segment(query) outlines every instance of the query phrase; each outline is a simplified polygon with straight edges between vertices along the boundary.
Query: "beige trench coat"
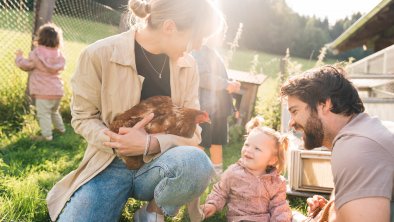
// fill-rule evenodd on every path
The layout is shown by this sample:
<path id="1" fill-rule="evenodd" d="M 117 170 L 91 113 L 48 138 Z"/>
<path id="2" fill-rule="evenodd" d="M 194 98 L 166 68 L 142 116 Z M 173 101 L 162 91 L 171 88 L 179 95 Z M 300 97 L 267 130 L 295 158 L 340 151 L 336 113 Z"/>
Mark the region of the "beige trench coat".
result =
<path id="1" fill-rule="evenodd" d="M 135 31 L 128 31 L 123 33 L 100 40 L 90 46 L 82 52 L 74 75 L 71 80 L 73 92 L 71 105 L 72 119 L 71 123 L 76 132 L 84 137 L 88 143 L 83 159 L 78 168 L 67 175 L 57 183 L 48 193 L 47 202 L 50 216 L 53 221 L 58 217 L 66 203 L 77 189 L 90 180 L 107 167 L 116 156 L 111 148 L 104 146 L 102 142 L 109 141 L 109 137 L 103 133 L 115 116 L 139 103 L 141 90 L 144 77 L 138 75 L 136 70 L 134 50 Z M 170 76 L 171 95 L 173 102 L 178 106 L 194 108 L 199 108 L 198 95 L 199 77 L 195 63 L 192 57 L 188 55 L 170 63 Z M 160 144 L 162 152 L 172 147 L 180 145 L 198 145 L 201 140 L 200 134 L 201 130 L 199 126 L 193 138 L 189 139 L 172 135 L 160 135 L 156 136 Z M 148 162 L 161 154 L 143 159 Z"/>

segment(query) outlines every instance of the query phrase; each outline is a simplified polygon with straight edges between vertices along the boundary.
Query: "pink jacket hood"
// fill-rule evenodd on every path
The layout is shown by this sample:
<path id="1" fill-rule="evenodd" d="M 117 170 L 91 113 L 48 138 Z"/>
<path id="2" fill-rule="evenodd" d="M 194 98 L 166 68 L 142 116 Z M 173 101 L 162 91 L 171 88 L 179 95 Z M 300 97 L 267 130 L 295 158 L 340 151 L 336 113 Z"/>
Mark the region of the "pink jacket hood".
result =
<path id="1" fill-rule="evenodd" d="M 34 50 L 30 52 L 28 58 L 24 58 L 23 55 L 17 55 L 15 62 L 18 67 L 25 71 L 30 73 L 29 82 L 29 89 L 30 95 L 36 98 L 43 98 L 47 99 L 52 98 L 58 98 L 64 95 L 64 91 L 63 86 L 63 82 L 60 76 L 60 71 L 64 70 L 65 63 L 65 59 L 59 49 L 55 48 L 51 48 L 43 46 L 37 46 Z"/>
<path id="2" fill-rule="evenodd" d="M 65 63 L 65 59 L 62 54 L 60 50 L 57 48 L 52 48 L 39 45 L 34 51 L 37 57 L 42 63 L 44 65 L 48 72 L 52 73 L 56 73 L 64 69 Z"/>

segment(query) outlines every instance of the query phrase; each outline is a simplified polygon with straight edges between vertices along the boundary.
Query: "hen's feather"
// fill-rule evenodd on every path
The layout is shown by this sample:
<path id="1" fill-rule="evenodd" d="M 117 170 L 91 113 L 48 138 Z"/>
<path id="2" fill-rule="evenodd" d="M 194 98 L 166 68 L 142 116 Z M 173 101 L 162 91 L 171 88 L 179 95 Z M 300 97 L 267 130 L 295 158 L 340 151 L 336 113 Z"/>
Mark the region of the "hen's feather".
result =
<path id="1" fill-rule="evenodd" d="M 159 133 L 170 134 L 190 138 L 192 137 L 196 129 L 198 123 L 210 121 L 207 113 L 199 110 L 187 108 L 179 107 L 173 104 L 171 98 L 167 96 L 154 96 L 143 101 L 116 117 L 109 127 L 111 131 L 118 133 L 120 127 L 132 127 L 147 115 L 153 112 L 154 113 L 154 117 L 145 127 L 146 132 L 150 134 L 155 134 Z M 143 164 L 142 155 L 140 156 L 126 157 L 120 156 L 125 162 L 129 169 L 138 169 Z"/>

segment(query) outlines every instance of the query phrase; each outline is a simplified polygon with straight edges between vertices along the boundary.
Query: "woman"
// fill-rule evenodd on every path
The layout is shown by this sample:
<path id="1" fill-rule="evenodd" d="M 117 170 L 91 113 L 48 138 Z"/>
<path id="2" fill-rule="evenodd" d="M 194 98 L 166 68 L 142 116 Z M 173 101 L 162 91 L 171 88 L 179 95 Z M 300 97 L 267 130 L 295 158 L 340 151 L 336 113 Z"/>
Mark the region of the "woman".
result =
<path id="1" fill-rule="evenodd" d="M 197 198 L 205 189 L 209 182 L 213 170 L 204 152 L 190 145 L 196 146 L 200 141 L 200 129 L 197 129 L 193 138 L 188 139 L 171 135 L 147 135 L 143 127 L 154 117 L 150 114 L 132 128 L 123 128 L 116 134 L 108 131 L 107 127 L 114 117 L 147 98 L 157 95 L 170 95 L 175 105 L 195 108 L 199 108 L 198 95 L 198 75 L 196 66 L 191 56 L 185 53 L 194 48 L 199 48 L 203 39 L 215 31 L 214 24 L 220 24 L 221 17 L 216 8 L 207 0 L 152 0 L 148 2 L 137 0 L 129 0 L 129 8 L 134 15 L 144 20 L 146 25 L 141 29 L 133 30 L 101 40 L 91 45 L 81 54 L 76 71 L 71 81 L 73 91 L 71 108 L 72 112 L 72 125 L 77 133 L 81 134 L 89 143 L 80 166 L 57 183 L 49 193 L 47 199 L 49 212 L 52 220 L 67 221 L 118 221 L 128 197 L 150 202 L 134 214 L 134 221 L 164 221 L 164 215 L 175 215 L 181 206 Z M 144 154 L 145 165 L 138 170 L 128 170 L 124 164 L 115 154 L 115 150 L 123 155 L 135 156 Z"/>

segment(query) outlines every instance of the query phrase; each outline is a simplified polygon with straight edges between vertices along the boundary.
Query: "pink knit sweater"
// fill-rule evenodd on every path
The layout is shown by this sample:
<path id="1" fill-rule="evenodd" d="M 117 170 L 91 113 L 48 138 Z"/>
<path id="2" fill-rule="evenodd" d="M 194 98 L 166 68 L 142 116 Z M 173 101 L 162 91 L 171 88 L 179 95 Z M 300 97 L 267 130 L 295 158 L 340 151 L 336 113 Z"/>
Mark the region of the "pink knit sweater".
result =
<path id="1" fill-rule="evenodd" d="M 285 178 L 279 175 L 275 170 L 267 174 L 257 177 L 250 173 L 242 164 L 241 160 L 235 164 L 231 165 L 223 174 L 220 181 L 214 185 L 213 189 L 207 198 L 206 203 L 212 204 L 216 206 L 217 210 L 221 210 L 227 204 L 228 207 L 227 218 L 229 222 L 247 221 L 270 222 L 287 222 L 291 221 L 291 210 L 286 200 L 286 185 Z"/>
<path id="2" fill-rule="evenodd" d="M 36 98 L 47 99 L 53 99 L 60 98 L 64 95 L 63 86 L 63 81 L 61 80 L 60 73 L 64 68 L 65 64 L 65 60 L 62 54 L 59 49 L 55 48 L 51 48 L 38 45 L 34 50 L 30 52 L 28 60 L 22 57 L 24 56 L 18 56 L 15 61 L 17 66 L 23 70 L 30 72 L 29 88 L 31 96 Z"/>

